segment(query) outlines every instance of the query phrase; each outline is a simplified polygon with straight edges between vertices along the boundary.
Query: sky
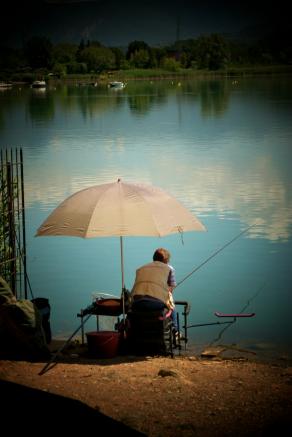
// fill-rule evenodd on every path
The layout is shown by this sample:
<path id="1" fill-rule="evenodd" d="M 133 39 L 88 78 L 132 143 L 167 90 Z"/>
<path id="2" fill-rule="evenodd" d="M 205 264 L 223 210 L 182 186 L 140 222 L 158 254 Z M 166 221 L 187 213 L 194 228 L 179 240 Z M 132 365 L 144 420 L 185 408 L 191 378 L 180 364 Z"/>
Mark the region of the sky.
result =
<path id="1" fill-rule="evenodd" d="M 266 31 L 289 15 L 285 13 L 287 7 L 281 0 L 272 6 L 266 2 L 247 1 L 243 2 L 226 0 L 222 1 L 208 0 L 203 1 L 189 0 L 125 0 L 121 1 L 111 0 L 27 0 L 18 5 L 12 0 L 7 4 L 4 21 L 2 15 L 0 34 L 2 43 L 12 46 L 19 46 L 30 37 L 36 35 L 48 37 L 54 44 L 60 42 L 70 42 L 79 43 L 81 39 L 98 41 L 107 46 L 127 46 L 131 41 L 142 40 L 151 45 L 165 45 L 173 42 L 177 39 L 196 38 L 202 34 L 219 33 L 233 35 L 245 34 L 251 36 L 255 36 Z"/>

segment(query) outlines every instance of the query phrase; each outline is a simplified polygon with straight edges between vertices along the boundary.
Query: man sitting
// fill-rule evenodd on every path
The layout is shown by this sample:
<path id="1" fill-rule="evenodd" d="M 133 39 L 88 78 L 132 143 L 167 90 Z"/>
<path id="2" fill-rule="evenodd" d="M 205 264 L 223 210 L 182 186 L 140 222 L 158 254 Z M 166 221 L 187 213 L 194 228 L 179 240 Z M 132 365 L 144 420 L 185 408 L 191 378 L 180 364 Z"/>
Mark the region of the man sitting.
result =
<path id="1" fill-rule="evenodd" d="M 172 311 L 171 316 L 174 330 L 176 335 L 178 335 L 177 317 L 173 297 L 173 291 L 176 285 L 175 272 L 173 267 L 169 264 L 170 254 L 165 248 L 158 248 L 154 253 L 152 262 L 142 266 L 136 270 L 136 276 L 134 285 L 131 292 L 132 304 L 132 310 L 144 310 L 142 309 L 157 310 L 167 308 Z"/>

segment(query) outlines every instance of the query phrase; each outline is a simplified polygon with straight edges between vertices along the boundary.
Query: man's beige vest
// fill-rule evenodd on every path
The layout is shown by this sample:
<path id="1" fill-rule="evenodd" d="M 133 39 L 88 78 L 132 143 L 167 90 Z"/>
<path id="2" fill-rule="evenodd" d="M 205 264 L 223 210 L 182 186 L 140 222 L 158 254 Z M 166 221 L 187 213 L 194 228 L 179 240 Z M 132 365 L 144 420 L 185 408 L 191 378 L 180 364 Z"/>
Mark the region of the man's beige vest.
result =
<path id="1" fill-rule="evenodd" d="M 158 299 L 162 301 L 166 304 L 168 304 L 169 296 L 169 288 L 167 284 L 170 269 L 168 265 L 159 261 L 155 261 L 145 265 L 136 270 L 136 277 L 134 285 L 132 289 L 132 296 L 139 295 L 147 295 Z"/>

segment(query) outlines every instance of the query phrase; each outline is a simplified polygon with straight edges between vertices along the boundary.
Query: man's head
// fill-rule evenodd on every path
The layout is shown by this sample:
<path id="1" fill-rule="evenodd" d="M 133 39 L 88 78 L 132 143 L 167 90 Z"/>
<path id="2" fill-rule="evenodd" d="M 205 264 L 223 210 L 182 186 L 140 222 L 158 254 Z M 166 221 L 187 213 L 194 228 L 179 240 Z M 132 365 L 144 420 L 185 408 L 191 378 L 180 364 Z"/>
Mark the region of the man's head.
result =
<path id="1" fill-rule="evenodd" d="M 170 258 L 170 254 L 166 249 L 162 248 L 158 248 L 154 253 L 153 257 L 153 261 L 158 261 L 162 262 L 166 264 L 169 262 Z"/>

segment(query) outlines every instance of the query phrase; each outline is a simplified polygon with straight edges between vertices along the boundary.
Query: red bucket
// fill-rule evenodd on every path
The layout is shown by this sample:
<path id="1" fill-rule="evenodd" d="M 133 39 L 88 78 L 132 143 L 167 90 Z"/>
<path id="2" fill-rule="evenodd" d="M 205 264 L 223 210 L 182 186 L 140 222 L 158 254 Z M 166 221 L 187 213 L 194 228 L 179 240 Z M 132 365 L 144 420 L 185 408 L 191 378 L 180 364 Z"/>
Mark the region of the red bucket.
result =
<path id="1" fill-rule="evenodd" d="M 119 348 L 120 344 L 120 338 L 121 334 L 119 332 L 111 331 L 97 331 L 91 332 L 86 333 L 87 339 L 88 350 L 90 355 L 94 357 L 101 358 L 112 358 L 118 355 Z"/>

